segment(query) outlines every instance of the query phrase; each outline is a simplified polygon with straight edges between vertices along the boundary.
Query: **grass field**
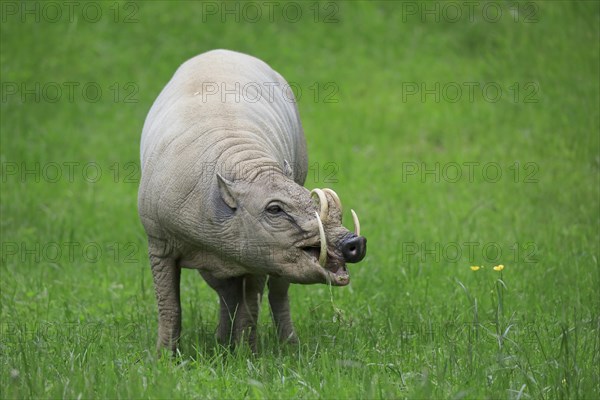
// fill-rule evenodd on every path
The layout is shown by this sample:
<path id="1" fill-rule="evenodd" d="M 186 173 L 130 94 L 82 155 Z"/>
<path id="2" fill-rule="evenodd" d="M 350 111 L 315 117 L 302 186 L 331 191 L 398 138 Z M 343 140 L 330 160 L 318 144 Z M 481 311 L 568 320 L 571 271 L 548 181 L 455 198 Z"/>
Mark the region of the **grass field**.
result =
<path id="1" fill-rule="evenodd" d="M 595 1 L 509 2 L 273 2 L 231 3 L 209 2 L 26 2 L 1 1 L 1 251 L 0 398 L 474 398 L 591 399 L 600 397 L 600 270 L 598 265 L 600 201 L 600 4 Z M 228 48 L 258 56 L 294 83 L 307 140 L 311 169 L 306 187 L 333 187 L 347 207 L 357 209 L 369 246 L 366 260 L 352 267 L 350 287 L 294 286 L 291 291 L 292 312 L 301 343 L 297 346 L 278 345 L 267 307 L 261 311 L 259 355 L 253 357 L 245 347 L 227 353 L 214 340 L 218 309 L 217 296 L 192 269 L 182 273 L 183 337 L 179 361 L 155 357 L 157 314 L 145 238 L 135 207 L 139 174 L 139 140 L 145 115 L 164 84 L 184 60 L 213 48 Z"/>

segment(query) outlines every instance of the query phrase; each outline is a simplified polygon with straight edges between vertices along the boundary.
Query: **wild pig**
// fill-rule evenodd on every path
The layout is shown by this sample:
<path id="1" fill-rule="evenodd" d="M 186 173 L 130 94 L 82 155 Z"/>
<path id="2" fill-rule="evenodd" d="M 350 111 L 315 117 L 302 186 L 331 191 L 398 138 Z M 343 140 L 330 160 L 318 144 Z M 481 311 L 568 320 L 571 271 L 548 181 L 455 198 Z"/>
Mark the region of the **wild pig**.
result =
<path id="1" fill-rule="evenodd" d="M 266 64 L 255 57 L 227 50 L 215 50 L 196 56 L 181 65 L 155 101 L 145 121 L 141 141 L 141 158 L 142 174 L 138 197 L 139 214 L 148 237 L 149 256 L 158 305 L 158 347 L 176 351 L 181 330 L 180 277 L 181 268 L 197 269 L 210 286 L 217 292 L 220 300 L 220 317 L 216 338 L 223 343 L 235 343 L 245 336 L 255 351 L 256 323 L 264 287 L 268 281 L 270 307 L 279 338 L 283 341 L 297 341 L 290 315 L 288 292 L 290 283 L 327 283 L 338 286 L 348 285 L 349 279 L 346 263 L 360 262 L 366 254 L 366 239 L 360 235 L 358 218 L 352 210 L 356 230 L 352 233 L 342 226 L 342 206 L 337 195 L 330 189 L 316 189 L 311 192 L 303 187 L 308 169 L 305 139 L 294 97 L 287 82 Z"/>

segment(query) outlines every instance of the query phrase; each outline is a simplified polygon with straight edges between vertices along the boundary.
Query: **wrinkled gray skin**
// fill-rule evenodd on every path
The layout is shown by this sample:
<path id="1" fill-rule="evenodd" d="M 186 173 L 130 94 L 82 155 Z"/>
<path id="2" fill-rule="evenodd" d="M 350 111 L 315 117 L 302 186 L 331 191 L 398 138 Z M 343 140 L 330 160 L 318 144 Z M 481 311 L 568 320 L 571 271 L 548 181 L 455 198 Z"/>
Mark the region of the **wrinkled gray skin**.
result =
<path id="1" fill-rule="evenodd" d="M 341 211 L 328 193 L 329 214 L 323 221 L 327 242 L 328 261 L 324 269 L 318 262 L 320 239 L 316 213 L 320 208 L 303 184 L 307 174 L 306 144 L 293 95 L 283 78 L 262 61 L 244 54 L 217 49 L 200 55 L 182 64 L 154 103 L 145 121 L 141 143 L 142 176 L 138 199 L 139 214 L 148 236 L 149 255 L 159 311 L 158 348 L 175 352 L 181 331 L 180 268 L 196 268 L 209 285 L 219 294 L 221 313 L 216 337 L 223 343 L 236 343 L 244 336 L 255 351 L 256 322 L 264 287 L 267 280 L 272 315 L 281 341 L 298 341 L 290 317 L 288 291 L 289 283 L 347 285 L 349 278 L 339 244 L 353 234 L 341 225 Z"/>

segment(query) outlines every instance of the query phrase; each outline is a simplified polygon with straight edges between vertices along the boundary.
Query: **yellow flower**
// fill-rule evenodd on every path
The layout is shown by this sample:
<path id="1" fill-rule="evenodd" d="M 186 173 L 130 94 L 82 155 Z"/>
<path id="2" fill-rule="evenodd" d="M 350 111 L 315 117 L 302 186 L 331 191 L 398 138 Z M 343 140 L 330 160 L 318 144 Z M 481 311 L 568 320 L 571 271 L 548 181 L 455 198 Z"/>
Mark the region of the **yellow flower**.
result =
<path id="1" fill-rule="evenodd" d="M 500 265 L 502 264 L 498 265 L 497 265 L 492 268 L 496 271 L 502 271 L 504 269 L 504 265 Z"/>
<path id="2" fill-rule="evenodd" d="M 472 266 L 469 268 L 473 271 L 477 271 L 481 268 L 478 266 Z"/>

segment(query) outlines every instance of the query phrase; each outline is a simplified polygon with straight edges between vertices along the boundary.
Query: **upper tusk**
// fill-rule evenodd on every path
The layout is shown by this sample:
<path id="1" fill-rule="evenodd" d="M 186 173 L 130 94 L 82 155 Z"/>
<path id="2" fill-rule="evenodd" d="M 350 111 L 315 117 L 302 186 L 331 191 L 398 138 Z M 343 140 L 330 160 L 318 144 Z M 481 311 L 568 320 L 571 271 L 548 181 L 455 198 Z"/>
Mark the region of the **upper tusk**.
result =
<path id="1" fill-rule="evenodd" d="M 320 189 L 316 188 L 311 191 L 311 195 L 315 194 L 318 196 L 320 204 L 320 219 L 324 221 L 325 220 L 327 219 L 328 213 L 328 202 L 325 193 Z"/>
<path id="2" fill-rule="evenodd" d="M 351 209 L 351 212 L 354 224 L 354 233 L 357 235 L 355 236 L 360 236 L 360 223 L 357 215 L 353 209 Z"/>
<path id="3" fill-rule="evenodd" d="M 317 218 L 319 230 L 320 242 L 320 248 L 319 263 L 324 269 L 327 261 L 327 247 L 326 238 L 322 222 L 317 212 L 315 212 L 315 214 Z"/>
<path id="4" fill-rule="evenodd" d="M 340 214 L 343 211 L 341 202 L 339 197 L 336 192 L 329 188 L 325 188 L 324 187 L 323 192 L 328 193 L 331 195 L 335 203 L 340 210 Z"/>

